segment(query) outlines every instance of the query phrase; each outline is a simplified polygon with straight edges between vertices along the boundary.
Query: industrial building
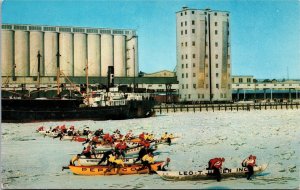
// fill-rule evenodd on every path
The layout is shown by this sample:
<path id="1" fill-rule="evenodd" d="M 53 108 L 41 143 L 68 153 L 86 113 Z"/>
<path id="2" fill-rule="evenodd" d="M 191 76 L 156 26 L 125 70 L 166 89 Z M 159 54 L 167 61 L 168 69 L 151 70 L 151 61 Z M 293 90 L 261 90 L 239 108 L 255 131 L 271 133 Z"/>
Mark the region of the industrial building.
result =
<path id="1" fill-rule="evenodd" d="M 2 50 L 1 63 L 2 77 L 11 78 L 10 83 L 34 83 L 39 75 L 41 80 L 41 84 L 48 84 L 55 83 L 58 67 L 58 61 L 62 75 L 70 77 L 82 77 L 86 76 L 86 65 L 88 65 L 89 76 L 94 77 L 106 77 L 108 66 L 114 66 L 115 70 L 115 77 L 133 77 L 137 76 L 139 70 L 138 63 L 138 38 L 135 30 L 96 28 L 70 27 L 62 26 L 25 25 L 9 24 L 3 24 L 1 34 L 1 44 Z M 39 69 L 37 56 L 39 51 L 41 57 Z"/>
<path id="2" fill-rule="evenodd" d="M 217 11 L 209 9 L 202 10 L 183 7 L 180 11 L 176 12 L 176 32 L 177 76 L 179 83 L 179 95 L 181 101 L 221 101 L 223 102 L 232 100 L 231 91 L 231 85 L 230 34 L 230 29 L 229 12 L 225 11 Z"/>

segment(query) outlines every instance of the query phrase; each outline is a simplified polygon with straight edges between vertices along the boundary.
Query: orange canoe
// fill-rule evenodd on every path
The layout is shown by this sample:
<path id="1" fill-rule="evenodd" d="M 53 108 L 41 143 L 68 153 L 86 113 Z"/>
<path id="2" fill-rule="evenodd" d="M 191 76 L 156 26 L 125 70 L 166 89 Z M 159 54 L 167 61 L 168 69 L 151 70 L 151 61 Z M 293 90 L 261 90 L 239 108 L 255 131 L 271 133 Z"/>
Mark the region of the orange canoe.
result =
<path id="1" fill-rule="evenodd" d="M 149 173 L 149 169 L 147 168 L 143 169 L 139 169 L 143 167 L 142 166 L 141 164 L 135 164 L 131 165 L 126 165 L 123 167 L 118 168 L 114 168 L 109 171 L 106 170 L 108 170 L 108 166 L 74 166 L 70 165 L 69 168 L 73 173 L 73 174 L 80 175 L 118 175 L 123 175 L 142 174 L 147 174 Z M 154 171 L 157 171 L 159 166 L 163 163 L 161 162 L 157 162 L 151 165 L 151 169 Z"/>

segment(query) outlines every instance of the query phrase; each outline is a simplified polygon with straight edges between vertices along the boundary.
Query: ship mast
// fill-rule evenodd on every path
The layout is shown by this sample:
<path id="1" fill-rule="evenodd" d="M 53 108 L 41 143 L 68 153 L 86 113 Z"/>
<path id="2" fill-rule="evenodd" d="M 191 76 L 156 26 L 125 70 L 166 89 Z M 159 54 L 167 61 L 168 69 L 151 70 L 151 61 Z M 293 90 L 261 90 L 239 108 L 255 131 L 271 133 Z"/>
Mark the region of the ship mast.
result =
<path id="1" fill-rule="evenodd" d="M 57 43 L 57 55 L 56 53 L 57 59 L 57 77 L 56 75 L 57 79 L 57 95 L 61 94 L 60 93 L 60 61 L 59 46 L 59 34 L 58 32 Z"/>
<path id="2" fill-rule="evenodd" d="M 89 99 L 89 89 L 88 85 L 89 87 L 88 73 L 88 62 L 86 59 L 85 73 L 86 71 L 86 95 L 88 103 L 88 106 L 90 104 Z"/>
<path id="3" fill-rule="evenodd" d="M 38 52 L 38 56 L 37 54 L 38 62 L 38 77 L 37 75 L 38 79 L 38 84 L 37 88 L 38 92 L 38 97 L 40 97 L 40 91 L 39 93 L 40 89 L 40 61 L 41 55 L 39 50 Z"/>

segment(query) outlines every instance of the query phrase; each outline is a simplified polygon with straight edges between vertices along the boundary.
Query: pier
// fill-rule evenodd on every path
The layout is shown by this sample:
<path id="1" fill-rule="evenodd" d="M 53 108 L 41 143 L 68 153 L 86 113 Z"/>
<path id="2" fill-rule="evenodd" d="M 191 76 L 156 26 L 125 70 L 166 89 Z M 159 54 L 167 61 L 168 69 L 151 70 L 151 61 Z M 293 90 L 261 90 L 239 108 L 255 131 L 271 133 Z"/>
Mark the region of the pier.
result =
<path id="1" fill-rule="evenodd" d="M 189 104 L 191 105 L 183 104 L 172 104 L 158 105 L 153 108 L 153 112 L 154 110 L 156 114 L 168 113 L 171 112 L 175 113 L 176 112 L 190 112 L 217 111 L 241 111 L 262 110 L 272 110 L 295 109 L 299 109 L 300 105 L 300 103 L 298 102 L 281 102 L 279 103 L 261 103 L 241 104 L 237 103 L 221 104 Z"/>

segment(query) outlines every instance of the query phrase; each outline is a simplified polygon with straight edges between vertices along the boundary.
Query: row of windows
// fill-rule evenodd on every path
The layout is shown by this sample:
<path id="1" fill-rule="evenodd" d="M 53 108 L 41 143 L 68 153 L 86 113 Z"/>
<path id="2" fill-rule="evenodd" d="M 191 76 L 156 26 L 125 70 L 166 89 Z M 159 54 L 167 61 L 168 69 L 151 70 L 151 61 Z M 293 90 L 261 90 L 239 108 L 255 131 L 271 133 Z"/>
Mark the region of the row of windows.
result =
<path id="1" fill-rule="evenodd" d="M 183 12 L 181 12 L 181 16 L 186 15 L 187 15 L 187 12 L 189 11 L 185 11 L 183 15 Z M 219 14 L 216 12 L 214 12 L 214 15 L 216 16 Z M 195 11 L 191 11 L 191 14 L 195 14 Z M 207 12 L 204 12 L 205 15 L 207 15 Z M 226 15 L 229 16 L 228 12 Z"/>
<path id="2" fill-rule="evenodd" d="M 186 48 L 188 46 L 188 42 L 183 43 L 182 41 L 181 43 L 181 47 L 184 47 L 184 44 Z M 192 41 L 192 46 L 195 46 L 195 41 Z M 218 42 L 215 42 L 215 47 L 218 47 Z M 206 42 L 206 46 L 208 46 L 208 42 Z"/>
<path id="3" fill-rule="evenodd" d="M 188 30 L 181 30 L 181 35 L 188 34 Z M 214 32 L 216 36 L 218 34 L 218 30 L 216 30 Z M 192 29 L 192 34 L 195 34 L 195 29 Z M 205 34 L 207 34 L 207 30 L 205 30 Z M 228 36 L 229 34 L 229 29 L 227 32 Z"/>
<path id="4" fill-rule="evenodd" d="M 184 85 L 183 83 L 181 86 L 182 89 L 188 89 L 189 87 L 189 85 L 187 84 Z M 219 88 L 219 84 L 216 84 L 215 86 L 218 90 Z M 193 84 L 193 88 L 196 89 L 196 84 Z M 209 86 L 207 85 L 209 84 L 206 84 L 206 88 L 207 90 Z M 229 84 L 229 86 L 230 86 L 230 85 Z"/>
<path id="5" fill-rule="evenodd" d="M 215 68 L 219 68 L 218 65 L 218 63 L 216 63 L 215 66 Z M 185 68 L 188 68 L 188 63 L 186 63 L 185 66 Z M 192 66 L 195 67 L 195 63 L 193 63 Z M 182 68 L 184 68 L 184 64 L 182 64 Z M 204 65 L 207 67 L 208 67 L 208 64 Z M 229 67 L 229 64 L 228 65 Z M 234 80 L 234 79 L 233 78 L 233 80 Z M 248 81 L 248 80 L 247 79 L 247 81 Z"/>
<path id="6" fill-rule="evenodd" d="M 188 54 L 185 54 L 185 57 L 182 53 L 181 59 L 184 60 L 184 56 L 186 60 L 187 58 L 188 60 Z M 196 58 L 196 54 L 192 54 L 192 58 Z M 218 59 L 218 54 L 215 54 L 215 59 Z M 208 58 L 208 56 L 206 53 L 205 58 Z M 229 59 L 229 54 L 228 57 Z"/>
<path id="7" fill-rule="evenodd" d="M 188 77 L 188 73 L 184 73 L 186 74 L 182 73 L 182 78 L 189 78 Z M 216 75 L 214 76 L 219 77 L 219 73 L 215 73 Z M 193 77 L 196 77 L 196 73 L 193 73 Z M 208 73 L 206 73 L 206 77 L 208 77 Z M 186 77 L 184 77 L 184 76 L 185 76 Z"/>
<path id="8" fill-rule="evenodd" d="M 206 97 L 205 94 L 198 94 L 198 99 L 204 99 Z M 220 93 L 220 98 L 227 98 L 227 94 L 225 93 Z M 185 94 L 184 96 L 189 98 L 187 99 L 191 99 L 191 94 Z M 180 98 L 182 98 L 181 94 L 180 96 L 179 94 Z M 209 98 L 209 95 L 207 95 L 207 98 Z"/>
<path id="9" fill-rule="evenodd" d="M 188 22 L 186 21 L 182 22 L 181 23 L 181 27 L 186 26 L 187 26 Z M 195 25 L 195 20 L 192 20 L 191 25 Z M 214 25 L 217 26 L 218 26 L 218 22 L 214 22 Z M 207 26 L 207 21 L 205 21 L 205 26 Z M 229 27 L 229 24 L 228 25 Z"/>

